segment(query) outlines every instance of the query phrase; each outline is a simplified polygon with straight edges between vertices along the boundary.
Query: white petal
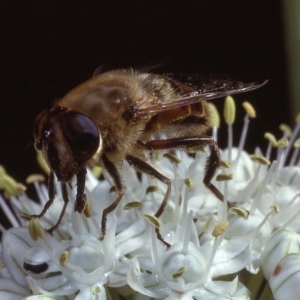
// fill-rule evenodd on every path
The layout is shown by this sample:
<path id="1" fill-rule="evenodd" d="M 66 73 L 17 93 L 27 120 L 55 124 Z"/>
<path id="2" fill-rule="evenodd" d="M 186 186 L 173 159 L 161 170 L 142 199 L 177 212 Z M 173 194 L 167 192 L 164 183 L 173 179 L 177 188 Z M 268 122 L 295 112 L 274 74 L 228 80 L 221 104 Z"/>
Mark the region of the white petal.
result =
<path id="1" fill-rule="evenodd" d="M 34 295 L 21 299 L 24 300 L 66 300 L 66 297 L 62 297 L 49 295 Z M 10 297 L 9 299 L 11 299 Z"/>
<path id="2" fill-rule="evenodd" d="M 80 289 L 80 291 L 76 297 L 75 296 L 75 300 L 93 300 L 91 299 L 98 300 L 105 300 L 107 299 L 106 295 L 106 291 L 103 285 L 97 285 L 93 287 L 89 287 L 82 289 Z M 98 289 L 101 291 L 96 293 L 94 291 L 93 293 L 93 289 Z"/>
<path id="3" fill-rule="evenodd" d="M 6 266 L 9 271 L 13 277 L 17 282 L 23 286 L 27 287 L 28 285 L 25 276 L 27 276 L 27 272 L 23 269 L 23 256 L 26 251 L 34 244 L 28 233 L 28 229 L 23 227 L 18 228 L 12 228 L 4 233 L 2 240 L 3 258 Z"/>
<path id="4" fill-rule="evenodd" d="M 300 291 L 300 254 L 289 254 L 281 260 L 275 268 L 269 281 L 270 287 L 276 300 L 295 299 L 299 299 Z"/>
<path id="5" fill-rule="evenodd" d="M 131 288 L 140 293 L 154 298 L 162 298 L 166 297 L 167 294 L 165 290 L 167 286 L 162 284 L 164 283 L 158 281 L 155 275 L 153 277 L 149 274 L 141 274 L 140 269 L 138 261 L 134 258 L 133 260 L 132 258 L 132 266 L 129 271 L 127 275 L 127 281 Z"/>
<path id="6" fill-rule="evenodd" d="M 177 279 L 173 279 L 173 274 L 180 268 L 185 268 L 185 272 L 180 276 L 186 283 L 193 283 L 198 281 L 201 277 L 206 266 L 206 262 L 200 250 L 201 248 L 196 247 L 193 243 L 189 242 L 187 249 L 185 253 L 183 253 L 182 248 L 182 243 L 173 244 L 171 248 L 160 257 L 162 271 L 165 277 L 169 281 L 173 281 L 177 282 Z"/>
<path id="7" fill-rule="evenodd" d="M 0 281 L 0 299 L 16 299 L 18 300 L 23 297 L 31 294 L 29 290 L 25 288 L 20 285 L 15 281 L 13 279 L 1 278 Z"/>
<path id="8" fill-rule="evenodd" d="M 289 230 L 281 230 L 274 233 L 267 244 L 262 254 L 261 253 L 260 264 L 265 277 L 268 281 L 274 269 L 280 260 L 288 254 L 291 253 L 300 253 L 300 239 L 299 235 Z"/>
<path id="9" fill-rule="evenodd" d="M 249 248 L 250 243 L 249 240 L 236 238 L 237 239 L 232 239 L 223 243 L 217 251 L 211 269 L 210 273 L 212 277 L 220 276 L 222 275 L 231 274 L 239 271 L 245 267 L 249 262 L 251 258 L 250 247 Z"/>
<path id="10" fill-rule="evenodd" d="M 201 288 L 193 292 L 193 296 L 197 299 L 204 299 L 202 300 L 211 299 L 235 299 L 234 295 L 237 293 L 237 299 L 240 299 L 239 297 L 243 297 L 241 299 L 250 299 L 248 291 L 239 285 L 238 278 L 236 277 L 235 279 L 229 282 L 230 281 L 211 281 L 206 284 Z M 239 289 L 241 289 L 244 294 L 245 295 L 240 295 L 240 293 Z"/>

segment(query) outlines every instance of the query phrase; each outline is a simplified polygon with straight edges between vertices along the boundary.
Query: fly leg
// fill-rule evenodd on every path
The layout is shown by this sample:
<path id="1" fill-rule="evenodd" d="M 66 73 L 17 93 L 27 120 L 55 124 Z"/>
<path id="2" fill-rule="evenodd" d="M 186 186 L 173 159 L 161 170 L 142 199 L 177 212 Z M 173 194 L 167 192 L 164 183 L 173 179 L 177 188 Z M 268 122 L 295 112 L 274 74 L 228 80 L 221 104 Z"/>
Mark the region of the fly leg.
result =
<path id="1" fill-rule="evenodd" d="M 145 143 L 139 141 L 139 145 L 143 148 L 149 150 L 160 150 L 183 149 L 187 150 L 192 148 L 195 149 L 206 146 L 210 146 L 211 150 L 210 155 L 207 160 L 205 168 L 203 183 L 216 197 L 222 201 L 224 200 L 224 196 L 211 182 L 212 178 L 214 177 L 215 173 L 218 168 L 220 164 L 220 156 L 219 149 L 217 144 L 211 136 L 202 136 L 200 137 L 182 137 L 163 140 L 152 140 Z M 231 203 L 228 202 L 228 206 L 231 207 Z"/>
<path id="2" fill-rule="evenodd" d="M 126 155 L 126 159 L 131 166 L 140 171 L 156 178 L 167 185 L 167 190 L 165 194 L 164 198 L 158 210 L 155 214 L 156 219 L 157 217 L 158 219 L 163 212 L 169 198 L 171 190 L 171 180 L 163 175 L 157 170 L 149 164 L 143 160 L 134 156 L 130 155 Z M 165 244 L 166 248 L 168 249 L 170 248 L 170 244 L 165 241 L 161 235 L 159 231 L 159 228 L 155 228 L 155 231 L 158 239 Z"/>
<path id="3" fill-rule="evenodd" d="M 106 233 L 106 229 L 107 215 L 115 209 L 124 195 L 124 189 L 122 183 L 122 179 L 120 174 L 115 165 L 109 160 L 105 154 L 103 154 L 102 159 L 105 168 L 111 177 L 115 184 L 116 190 L 118 194 L 118 196 L 114 202 L 103 210 L 101 224 L 101 234 L 99 238 L 101 240 L 105 239 L 104 238 Z"/>
<path id="4" fill-rule="evenodd" d="M 51 170 L 49 177 L 48 186 L 48 193 L 49 199 L 45 204 L 42 211 L 39 213 L 41 214 L 31 215 L 23 213 L 20 216 L 28 220 L 32 218 L 40 218 L 44 216 L 47 211 L 53 203 L 55 195 L 54 182 L 54 174 Z M 64 203 L 58 220 L 55 225 L 47 230 L 51 235 L 55 229 L 59 226 L 61 222 L 66 209 L 67 205 L 69 201 L 67 193 L 66 184 L 62 182 L 61 186 L 62 190 L 62 194 Z"/>

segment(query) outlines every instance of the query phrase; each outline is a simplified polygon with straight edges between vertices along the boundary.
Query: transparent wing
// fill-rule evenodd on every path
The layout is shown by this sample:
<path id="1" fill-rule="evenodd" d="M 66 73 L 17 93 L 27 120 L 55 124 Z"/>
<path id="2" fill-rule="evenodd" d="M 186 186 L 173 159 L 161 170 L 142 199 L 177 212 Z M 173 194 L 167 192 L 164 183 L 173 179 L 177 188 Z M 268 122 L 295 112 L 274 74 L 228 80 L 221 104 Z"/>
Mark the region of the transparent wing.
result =
<path id="1" fill-rule="evenodd" d="M 225 75 L 213 76 L 205 76 L 194 74 L 187 74 L 181 75 L 168 73 L 163 75 L 153 75 L 152 91 L 157 97 L 158 101 L 150 101 L 136 108 L 137 115 L 141 116 L 146 114 L 159 112 L 182 106 L 188 105 L 202 101 L 208 101 L 212 99 L 223 97 L 230 95 L 247 92 L 258 88 L 266 84 L 267 80 L 260 82 L 245 83 L 229 78 Z M 185 82 L 178 81 L 178 79 Z"/>

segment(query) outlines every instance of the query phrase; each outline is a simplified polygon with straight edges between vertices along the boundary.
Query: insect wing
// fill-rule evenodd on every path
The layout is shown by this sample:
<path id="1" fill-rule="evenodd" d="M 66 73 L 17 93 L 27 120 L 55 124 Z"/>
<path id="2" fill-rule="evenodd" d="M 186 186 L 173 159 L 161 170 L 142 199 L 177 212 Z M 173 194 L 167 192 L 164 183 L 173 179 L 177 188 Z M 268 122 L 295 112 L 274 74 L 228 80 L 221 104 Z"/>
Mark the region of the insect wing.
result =
<path id="1" fill-rule="evenodd" d="M 174 83 L 178 85 L 172 88 L 174 89 L 167 88 L 167 84 L 163 84 L 160 90 L 161 93 L 159 101 L 151 103 L 146 107 L 140 108 L 137 109 L 136 113 L 141 116 L 151 113 L 156 113 L 178 107 L 188 105 L 202 101 L 208 101 L 213 99 L 235 94 L 247 92 L 258 88 L 264 85 L 268 82 L 267 80 L 260 82 L 245 83 L 228 78 L 218 79 L 209 78 L 206 80 L 204 79 L 197 84 L 182 83 L 173 79 L 166 77 L 165 83 Z M 177 97 L 168 97 L 172 92 L 176 93 Z"/>

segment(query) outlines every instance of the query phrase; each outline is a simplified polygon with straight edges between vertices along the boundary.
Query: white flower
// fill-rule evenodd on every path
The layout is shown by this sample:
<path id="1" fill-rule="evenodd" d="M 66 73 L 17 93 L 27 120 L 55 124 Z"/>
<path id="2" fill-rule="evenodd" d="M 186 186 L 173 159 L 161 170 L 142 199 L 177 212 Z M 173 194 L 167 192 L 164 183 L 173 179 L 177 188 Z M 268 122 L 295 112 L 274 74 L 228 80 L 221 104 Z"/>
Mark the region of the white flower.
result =
<path id="1" fill-rule="evenodd" d="M 243 151 L 249 117 L 245 117 L 245 126 L 239 148 L 231 148 L 232 125 L 229 125 L 229 148 L 221 152 L 221 159 L 225 160 L 219 172 L 223 174 L 211 182 L 224 194 L 224 202 L 219 200 L 202 184 L 208 152 L 198 153 L 193 157 L 184 152 L 177 151 L 173 153 L 177 158 L 168 155 L 151 158 L 154 165 L 172 181 L 172 191 L 166 207 L 158 221 L 152 218 L 163 200 L 166 189 L 165 184 L 144 174 L 138 177 L 136 173 L 128 164 L 124 163 L 123 170 L 127 190 L 118 207 L 108 215 L 106 235 L 103 241 L 99 241 L 102 211 L 114 201 L 117 195 L 109 190 L 113 184 L 107 174 L 103 173 L 105 180 L 97 181 L 89 171 L 86 182 L 86 192 L 92 211 L 91 218 L 73 211 L 76 189 L 69 188 L 70 203 L 63 218 L 62 223 L 52 236 L 43 229 L 54 226 L 63 204 L 59 191 L 45 216 L 30 223 L 30 235 L 25 221 L 19 217 L 19 213 L 39 214 L 48 198 L 46 185 L 34 182 L 41 205 L 31 201 L 24 193 L 10 198 L 12 210 L 0 196 L 0 204 L 13 226 L 9 231 L 1 227 L 3 234 L 1 246 L 0 285 L 0 299 L 7 299 L 93 299 L 118 299 L 119 295 L 133 299 L 251 299 L 250 293 L 240 281 L 239 272 L 246 269 L 249 275 L 257 273 L 261 268 L 276 298 L 281 300 L 289 291 L 292 296 L 300 292 L 300 286 L 295 284 L 299 275 L 293 272 L 292 263 L 299 264 L 299 222 L 297 217 L 300 208 L 299 193 L 300 169 L 294 158 L 291 165 L 285 166 L 290 149 L 282 140 L 278 145 L 277 159 L 272 164 L 268 161 L 272 148 L 268 147 L 266 159 L 258 148 L 253 157 Z M 165 242 L 171 245 L 169 249 L 157 237 L 154 222 L 160 222 L 159 231 Z"/>

